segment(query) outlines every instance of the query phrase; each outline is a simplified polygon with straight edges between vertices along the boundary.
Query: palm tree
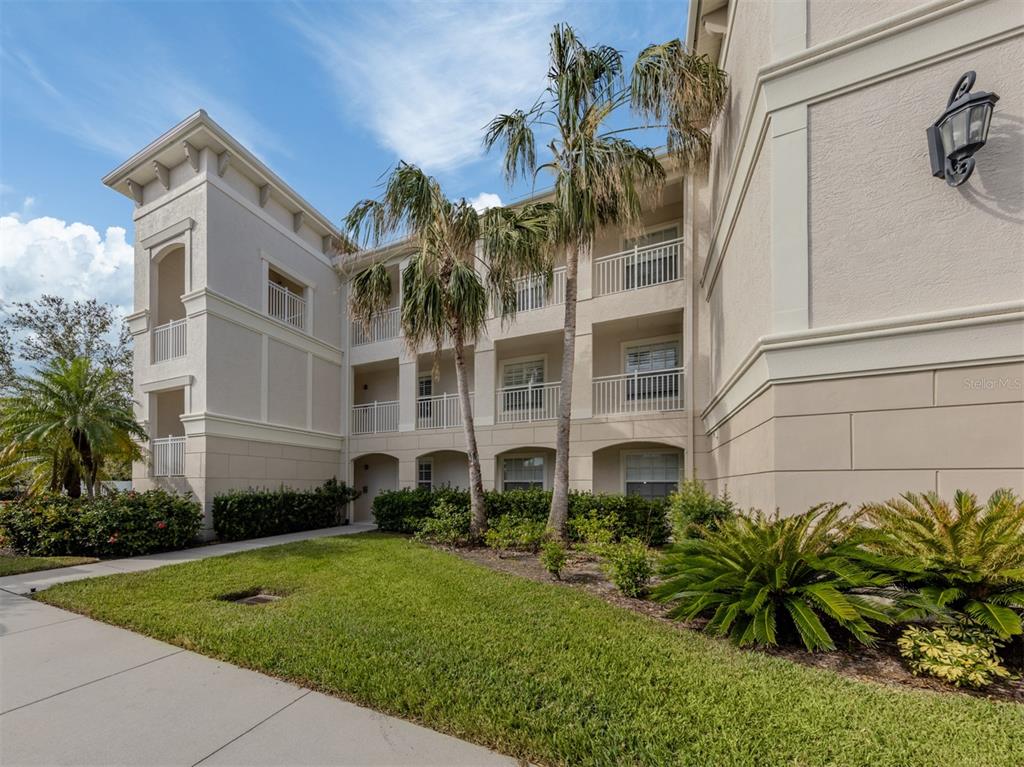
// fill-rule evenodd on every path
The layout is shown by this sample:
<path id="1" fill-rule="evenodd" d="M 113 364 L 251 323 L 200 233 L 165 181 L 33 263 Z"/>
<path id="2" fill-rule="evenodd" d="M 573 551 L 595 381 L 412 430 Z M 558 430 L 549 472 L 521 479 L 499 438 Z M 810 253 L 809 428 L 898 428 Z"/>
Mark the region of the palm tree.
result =
<path id="1" fill-rule="evenodd" d="M 142 454 L 134 439 L 145 439 L 146 433 L 133 416 L 131 402 L 124 395 L 117 371 L 109 367 L 96 366 L 86 357 L 78 357 L 72 360 L 57 359 L 31 376 L 16 376 L 8 395 L 0 398 L 0 414 L 3 420 L 0 460 L 7 471 L 28 474 L 35 489 L 64 490 L 73 497 L 78 497 L 82 481 L 90 498 L 96 493 L 106 464 L 112 459 L 137 460 Z"/>
<path id="2" fill-rule="evenodd" d="M 555 241 L 566 256 L 565 319 L 553 497 L 548 525 L 560 538 L 565 536 L 568 507 L 568 461 L 576 328 L 577 275 L 579 260 L 590 256 L 596 231 L 606 225 L 636 227 L 641 219 L 643 197 L 661 188 L 667 174 L 653 149 L 639 147 L 621 135 L 629 131 L 654 128 L 667 130 L 667 148 L 671 156 L 685 167 L 701 166 L 707 160 L 710 146 L 709 127 L 726 102 L 726 75 L 705 56 L 690 55 L 679 40 L 647 47 L 639 54 L 627 83 L 620 52 L 608 46 L 587 47 L 571 27 L 561 23 L 552 30 L 547 88 L 531 108 L 497 116 L 486 129 L 485 147 L 504 146 L 504 173 L 509 184 L 521 177 L 535 178 L 543 170 L 554 176 Z M 640 126 L 614 129 L 607 125 L 614 116 L 630 108 L 644 119 Z M 540 165 L 536 157 L 537 131 L 554 133 L 548 144 L 551 156 Z"/>
<path id="3" fill-rule="evenodd" d="M 486 512 L 465 357 L 466 347 L 474 344 L 485 329 L 491 297 L 506 318 L 514 316 L 516 308 L 514 278 L 538 272 L 551 276 L 550 252 L 544 245 L 548 236 L 550 205 L 530 205 L 519 209 L 493 208 L 480 215 L 466 199 L 449 200 L 436 180 L 417 167 L 401 161 L 387 179 L 381 199 L 365 199 L 354 206 L 344 221 L 354 241 L 377 245 L 396 236 L 410 237 L 418 249 L 402 273 L 401 324 L 406 344 L 413 353 L 430 346 L 437 355 L 449 339 L 453 348 L 459 399 L 467 450 L 471 506 L 471 536 L 478 539 L 486 529 Z M 351 282 L 350 313 L 368 328 L 373 317 L 388 307 L 392 286 L 385 264 L 379 261 L 356 274 Z M 477 242 L 482 242 L 482 256 L 477 253 Z"/>

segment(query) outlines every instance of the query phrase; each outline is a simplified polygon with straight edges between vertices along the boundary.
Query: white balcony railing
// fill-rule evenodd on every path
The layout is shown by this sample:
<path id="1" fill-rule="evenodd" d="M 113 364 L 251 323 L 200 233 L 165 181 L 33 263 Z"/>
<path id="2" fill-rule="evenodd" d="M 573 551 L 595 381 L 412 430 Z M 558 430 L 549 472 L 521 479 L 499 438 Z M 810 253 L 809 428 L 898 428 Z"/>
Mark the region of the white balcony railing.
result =
<path id="1" fill-rule="evenodd" d="M 463 422 L 458 394 L 443 394 L 417 398 L 417 429 L 432 429 L 461 427 Z M 469 393 L 472 404 L 473 393 Z"/>
<path id="2" fill-rule="evenodd" d="M 594 260 L 594 295 L 603 295 L 637 289 L 679 280 L 682 275 L 680 258 L 682 238 L 672 240 L 603 257 Z"/>
<path id="3" fill-rule="evenodd" d="M 394 432 L 398 430 L 399 414 L 399 401 L 385 401 L 353 406 L 352 411 L 352 435 Z"/>
<path id="4" fill-rule="evenodd" d="M 184 318 L 168 322 L 153 329 L 153 362 L 155 363 L 185 356 L 187 351 L 187 322 Z"/>
<path id="5" fill-rule="evenodd" d="M 535 275 L 519 278 L 514 281 L 515 285 L 517 304 L 517 313 L 565 303 L 566 275 L 565 267 L 553 269 L 552 287 L 549 295 L 543 275 Z"/>
<path id="6" fill-rule="evenodd" d="M 593 415 L 674 411 L 684 409 L 683 368 L 648 372 L 638 372 L 593 378 Z"/>
<path id="7" fill-rule="evenodd" d="M 496 421 L 500 423 L 521 423 L 557 419 L 561 388 L 561 382 L 541 384 L 497 389 L 495 407 Z"/>
<path id="8" fill-rule="evenodd" d="M 391 339 L 398 338 L 400 334 L 400 307 L 394 307 L 374 315 L 371 319 L 368 330 L 360 322 L 352 322 L 351 329 L 352 346 L 361 345 Z"/>
<path id="9" fill-rule="evenodd" d="M 268 280 L 268 315 L 300 329 L 305 329 L 306 300 L 300 295 L 293 292 L 287 288 Z"/>
<path id="10" fill-rule="evenodd" d="M 151 441 L 152 463 L 153 477 L 163 477 L 184 476 L 185 454 L 185 436 L 173 436 L 162 438 L 155 438 Z"/>

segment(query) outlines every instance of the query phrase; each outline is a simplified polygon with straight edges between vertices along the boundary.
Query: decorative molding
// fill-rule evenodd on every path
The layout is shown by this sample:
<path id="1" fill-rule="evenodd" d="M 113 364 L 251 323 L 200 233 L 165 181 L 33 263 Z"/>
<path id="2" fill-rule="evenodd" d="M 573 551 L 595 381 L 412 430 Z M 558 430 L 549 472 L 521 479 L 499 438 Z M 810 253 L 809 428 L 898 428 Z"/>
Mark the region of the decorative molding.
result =
<path id="1" fill-rule="evenodd" d="M 161 185 L 168 192 L 170 188 L 170 172 L 168 168 L 158 161 L 154 160 L 152 164 L 158 180 Z"/>
<path id="2" fill-rule="evenodd" d="M 186 218 L 159 231 L 139 241 L 139 244 L 145 249 L 151 249 L 160 245 L 182 234 L 195 228 L 196 223 L 194 219 L 187 217 Z"/>
<path id="3" fill-rule="evenodd" d="M 922 314 L 910 317 L 867 322 L 770 335 L 759 339 L 700 414 L 709 435 L 756 396 L 776 383 L 868 376 L 928 369 L 970 366 L 1024 360 L 1024 301 Z"/>
<path id="4" fill-rule="evenodd" d="M 182 375 L 163 379 L 140 384 L 139 389 L 144 393 L 150 393 L 175 389 L 191 386 L 195 382 L 195 378 L 191 375 Z"/>
<path id="5" fill-rule="evenodd" d="M 199 150 L 188 141 L 186 139 L 182 144 L 186 154 L 187 159 L 194 172 L 199 172 L 199 163 L 200 161 Z"/>
<path id="6" fill-rule="evenodd" d="M 143 187 L 132 179 L 128 179 L 126 183 L 137 208 L 143 204 Z"/>
<path id="7" fill-rule="evenodd" d="M 259 202 L 260 208 L 265 208 L 270 198 L 271 188 L 270 183 L 259 186 Z"/>
<path id="8" fill-rule="evenodd" d="M 148 308 L 139 310 L 125 316 L 124 320 L 128 326 L 130 335 L 134 337 L 146 332 L 149 327 L 149 321 L 150 313 Z"/>
<path id="9" fill-rule="evenodd" d="M 304 212 L 300 210 L 293 213 L 293 232 L 298 233 L 302 226 L 304 222 Z"/>
<path id="10" fill-rule="evenodd" d="M 223 177 L 228 169 L 231 158 L 231 155 L 229 151 L 225 150 L 217 156 L 217 170 L 218 176 Z"/>
<path id="11" fill-rule="evenodd" d="M 269 423 L 263 423 L 254 420 L 206 411 L 181 415 L 181 420 L 185 427 L 186 436 L 192 437 L 203 436 L 211 436 L 291 445 L 326 450 L 339 451 L 343 448 L 344 438 L 341 433 L 333 433 Z"/>

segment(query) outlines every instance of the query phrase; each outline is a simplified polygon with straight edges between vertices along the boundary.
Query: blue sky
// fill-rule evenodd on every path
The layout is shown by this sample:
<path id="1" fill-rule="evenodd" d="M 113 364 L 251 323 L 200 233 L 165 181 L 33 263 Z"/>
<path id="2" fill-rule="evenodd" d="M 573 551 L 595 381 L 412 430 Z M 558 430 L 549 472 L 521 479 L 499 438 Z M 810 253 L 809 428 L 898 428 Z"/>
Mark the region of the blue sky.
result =
<path id="1" fill-rule="evenodd" d="M 621 49 L 629 62 L 642 46 L 685 34 L 686 0 L 491 2 L 186 2 L 5 2 L 0 24 L 0 303 L 29 299 L 46 290 L 77 298 L 92 295 L 131 309 L 131 202 L 101 185 L 100 177 L 195 109 L 204 108 L 320 210 L 336 222 L 362 197 L 374 195 L 380 175 L 401 158 L 416 163 L 438 176 L 451 196 L 497 195 L 507 201 L 529 190 L 505 187 L 496 155 L 484 156 L 480 143 L 483 125 L 498 112 L 530 104 L 543 87 L 548 32 L 554 22 L 569 21 L 591 43 L 601 42 Z"/>

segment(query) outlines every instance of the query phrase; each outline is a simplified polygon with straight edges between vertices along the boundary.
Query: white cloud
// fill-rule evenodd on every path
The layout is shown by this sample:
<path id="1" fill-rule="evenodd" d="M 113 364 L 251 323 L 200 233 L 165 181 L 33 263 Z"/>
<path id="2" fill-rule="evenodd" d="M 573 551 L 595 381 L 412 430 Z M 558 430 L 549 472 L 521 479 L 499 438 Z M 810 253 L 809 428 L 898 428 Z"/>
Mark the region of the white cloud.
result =
<path id="1" fill-rule="evenodd" d="M 479 194 L 470 201 L 470 204 L 476 209 L 478 213 L 482 213 L 490 208 L 499 207 L 503 204 L 500 196 L 494 193 L 484 192 Z"/>
<path id="2" fill-rule="evenodd" d="M 146 57 L 127 68 L 118 57 L 108 56 L 97 58 L 67 53 L 73 60 L 60 59 L 61 66 L 89 86 L 84 88 L 72 83 L 62 90 L 26 52 L 5 48 L 0 55 L 4 70 L 6 89 L 22 108 L 39 122 L 87 147 L 101 150 L 119 160 L 125 159 L 199 108 L 204 108 L 256 154 L 269 151 L 288 155 L 284 144 L 244 110 L 207 89 L 174 66 L 155 44 L 146 46 Z"/>
<path id="3" fill-rule="evenodd" d="M 94 226 L 82 223 L 69 223 L 52 217 L 40 217 L 25 221 L 18 213 L 0 217 L 0 305 L 15 301 L 32 300 L 45 293 L 81 300 L 91 298 L 115 305 L 125 314 L 131 311 L 134 250 L 126 241 L 125 228 L 109 226 L 102 237 Z"/>
<path id="4" fill-rule="evenodd" d="M 363 5 L 361 15 L 347 3 L 345 19 L 330 15 L 321 4 L 314 9 L 289 7 L 289 21 L 301 32 L 335 87 L 339 105 L 348 117 L 363 120 L 379 142 L 401 158 L 435 172 L 453 169 L 480 157 L 484 125 L 497 114 L 530 106 L 543 88 L 550 28 L 558 20 L 564 5 L 560 2 L 526 3 L 376 3 Z"/>

